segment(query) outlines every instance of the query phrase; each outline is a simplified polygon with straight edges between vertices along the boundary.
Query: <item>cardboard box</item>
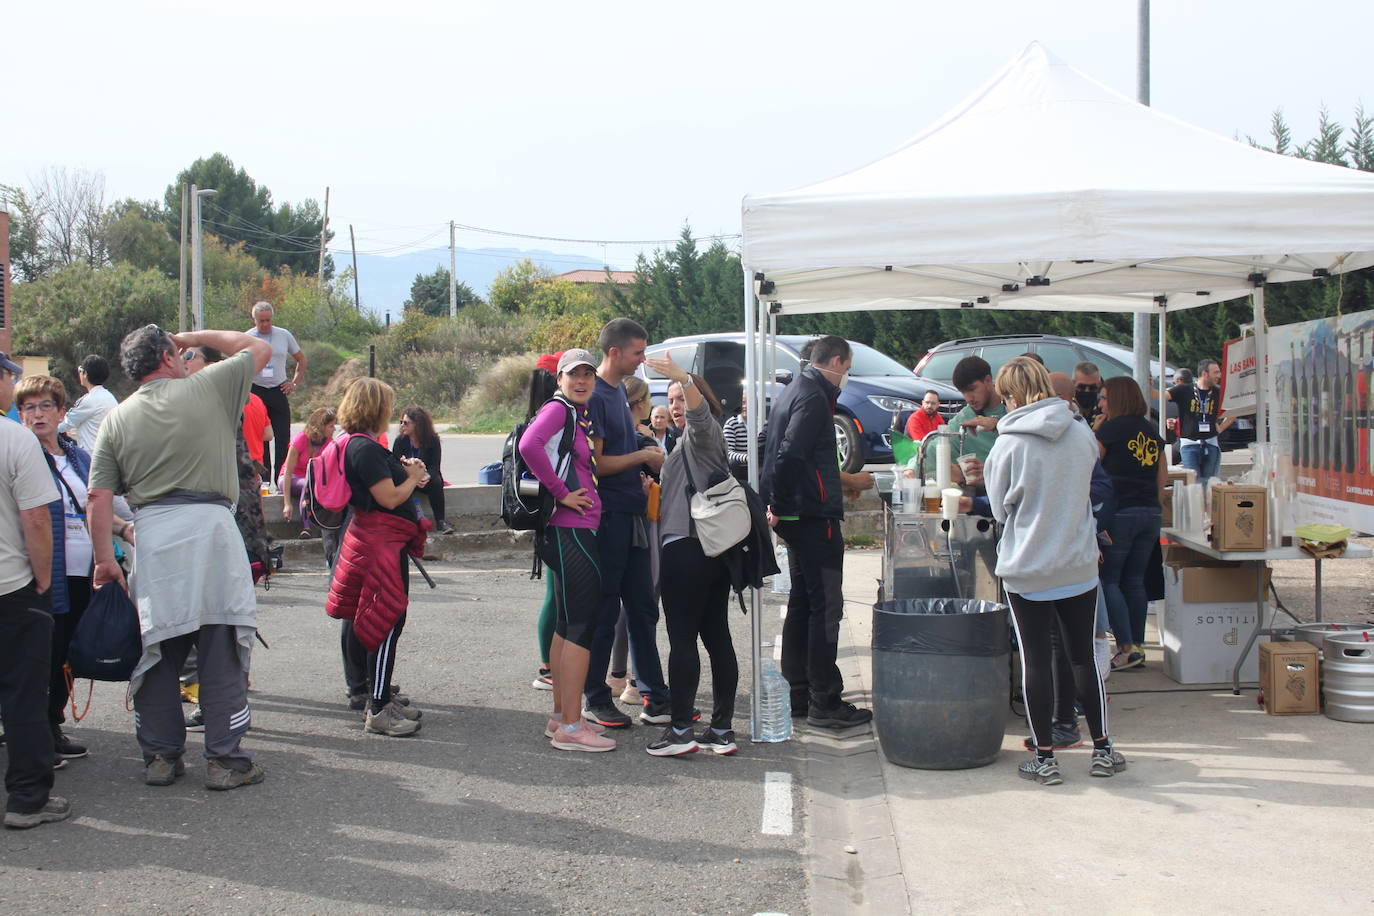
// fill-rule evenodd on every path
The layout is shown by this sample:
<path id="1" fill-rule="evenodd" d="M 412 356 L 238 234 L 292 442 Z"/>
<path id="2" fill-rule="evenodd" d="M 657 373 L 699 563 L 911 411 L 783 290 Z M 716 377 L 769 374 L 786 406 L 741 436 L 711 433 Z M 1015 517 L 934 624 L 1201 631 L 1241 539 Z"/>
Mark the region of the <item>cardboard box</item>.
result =
<path id="1" fill-rule="evenodd" d="M 1231 565 L 1216 567 L 1181 567 L 1170 565 L 1164 570 L 1165 592 L 1164 613 L 1157 620 L 1164 652 L 1164 674 L 1183 685 L 1229 683 L 1236 662 L 1256 623 L 1257 608 L 1254 570 Z M 1252 650 L 1241 670 L 1241 681 L 1252 683 L 1258 680 L 1258 655 Z M 1228 596 L 1225 601 L 1189 602 L 1185 591 L 1195 596 Z M 1265 627 L 1271 625 L 1274 611 L 1267 603 L 1263 608 Z M 1173 561 L 1181 562 L 1176 554 Z"/>
<path id="2" fill-rule="evenodd" d="M 1168 470 L 1167 475 L 1167 482 L 1164 491 L 1162 506 L 1162 527 L 1169 528 L 1173 527 L 1173 495 L 1175 483 L 1187 483 L 1188 474 L 1187 470 Z"/>
<path id="3" fill-rule="evenodd" d="M 1316 647 L 1309 643 L 1299 642 L 1269 642 L 1259 645 L 1259 682 L 1266 712 L 1272 715 L 1317 715 L 1320 711 L 1318 667 L 1318 655 Z"/>
<path id="4" fill-rule="evenodd" d="M 1267 544 L 1267 489 L 1257 486 L 1236 486 L 1217 484 L 1211 488 L 1212 545 L 1217 549 L 1224 551 L 1263 551 Z"/>

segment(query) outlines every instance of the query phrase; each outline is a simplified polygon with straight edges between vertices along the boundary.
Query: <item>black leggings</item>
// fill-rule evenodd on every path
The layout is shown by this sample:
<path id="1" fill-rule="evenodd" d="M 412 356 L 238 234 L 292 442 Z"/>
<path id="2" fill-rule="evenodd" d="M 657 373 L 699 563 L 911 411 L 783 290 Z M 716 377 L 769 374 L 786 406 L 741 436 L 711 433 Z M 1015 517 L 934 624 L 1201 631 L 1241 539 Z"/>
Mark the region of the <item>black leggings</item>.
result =
<path id="1" fill-rule="evenodd" d="M 430 481 L 424 488 L 416 487 L 417 491 L 422 492 L 428 497 L 436 526 L 445 521 L 445 508 L 444 483 L 441 475 L 436 468 L 431 473 Z"/>
<path id="2" fill-rule="evenodd" d="M 706 649 L 711 665 L 713 697 L 712 727 L 724 730 L 731 728 L 739 676 L 738 664 L 730 633 L 728 615 L 731 581 L 725 562 L 721 557 L 707 558 L 696 538 L 683 538 L 667 544 L 662 550 L 661 581 L 662 602 L 670 648 L 668 669 L 673 725 L 680 730 L 690 727 L 692 710 L 700 680 L 701 667 L 697 646 L 698 636 Z"/>
<path id="3" fill-rule="evenodd" d="M 291 439 L 291 416 L 288 398 L 279 386 L 269 388 L 253 384 L 251 388 L 251 393 L 258 395 L 266 408 L 273 433 L 272 441 L 264 445 L 264 459 L 268 457 L 268 448 L 273 456 L 270 462 L 264 461 L 271 472 L 270 481 L 279 480 Z"/>
<path id="4" fill-rule="evenodd" d="M 1013 619 L 1022 656 L 1023 688 L 1033 743 L 1048 750 L 1052 745 L 1052 725 L 1055 703 L 1053 634 L 1058 629 L 1071 666 L 1079 697 L 1083 703 L 1091 735 L 1095 740 L 1107 737 L 1106 696 L 1097 667 L 1093 641 L 1096 621 L 1097 588 L 1078 595 L 1050 601 L 1034 601 L 1009 592 Z"/>
<path id="5" fill-rule="evenodd" d="M 554 578 L 554 594 L 556 614 L 554 631 L 556 635 L 584 649 L 590 649 L 602 602 L 600 562 L 595 529 L 547 526 L 539 546 L 539 556 Z"/>

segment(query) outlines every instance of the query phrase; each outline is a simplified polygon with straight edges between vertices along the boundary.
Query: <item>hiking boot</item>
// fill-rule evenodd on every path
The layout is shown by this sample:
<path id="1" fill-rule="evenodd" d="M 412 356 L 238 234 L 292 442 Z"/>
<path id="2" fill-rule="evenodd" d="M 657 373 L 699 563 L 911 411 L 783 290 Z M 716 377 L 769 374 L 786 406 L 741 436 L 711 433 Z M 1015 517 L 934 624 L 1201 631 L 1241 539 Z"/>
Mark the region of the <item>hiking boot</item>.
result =
<path id="1" fill-rule="evenodd" d="M 1063 781 L 1058 764 L 1053 756 L 1042 759 L 1033 756 L 1030 760 L 1022 762 L 1018 767 L 1018 772 L 1021 777 L 1047 786 L 1061 784 Z"/>
<path id="2" fill-rule="evenodd" d="M 64 759 L 78 759 L 88 756 L 88 749 L 84 746 L 71 741 L 60 728 L 55 726 L 53 731 L 55 750 L 58 756 Z"/>
<path id="3" fill-rule="evenodd" d="M 205 729 L 203 711 L 201 707 L 197 707 L 192 714 L 186 717 L 185 723 L 185 727 L 188 732 L 204 733 Z"/>
<path id="4" fill-rule="evenodd" d="M 560 719 L 551 716 L 546 723 L 546 728 L 544 732 L 544 737 L 549 738 L 553 738 L 558 727 L 563 724 Z M 589 728 L 596 734 L 601 734 L 605 732 L 605 728 L 597 723 L 591 722 L 584 719 L 582 723 Z"/>
<path id="5" fill-rule="evenodd" d="M 412 735 L 420 729 L 420 723 L 407 717 L 403 708 L 397 705 L 394 700 L 377 712 L 369 711 L 364 720 L 364 727 L 366 732 L 393 737 L 403 737 Z"/>
<path id="6" fill-rule="evenodd" d="M 213 758 L 207 762 L 205 781 L 205 787 L 210 790 L 223 791 L 260 783 L 265 779 L 265 770 L 256 763 L 251 764 L 247 771 L 238 771 Z"/>
<path id="7" fill-rule="evenodd" d="M 25 813 L 7 811 L 4 816 L 4 827 L 11 829 L 29 829 L 44 823 L 49 823 L 63 820 L 69 817 L 71 813 L 71 805 L 66 799 L 58 796 L 50 796 L 44 807 L 35 812 Z"/>
<path id="8" fill-rule="evenodd" d="M 671 703 L 667 702 L 658 703 L 646 698 L 643 703 L 643 708 L 639 717 L 644 724 L 659 725 L 672 723 Z M 699 708 L 693 708 L 690 718 L 693 722 L 700 720 L 701 714 Z"/>
<path id="9" fill-rule="evenodd" d="M 171 759 L 158 755 L 145 766 L 145 784 L 153 786 L 171 786 L 175 780 L 184 774 L 186 770 L 185 761 L 179 756 Z"/>
<path id="10" fill-rule="evenodd" d="M 698 750 L 698 745 L 693 734 L 690 729 L 680 732 L 669 725 L 660 736 L 646 747 L 647 753 L 659 757 L 684 755 L 694 753 Z"/>
<path id="11" fill-rule="evenodd" d="M 600 704 L 586 708 L 583 713 L 584 719 L 610 729 L 628 728 L 632 723 L 631 718 L 612 704 Z"/>
<path id="12" fill-rule="evenodd" d="M 1127 762 L 1123 755 L 1112 748 L 1109 743 L 1108 747 L 1102 749 L 1094 748 L 1091 761 L 1090 775 L 1096 777 L 1110 777 L 1127 769 Z"/>
<path id="13" fill-rule="evenodd" d="M 581 722 L 570 732 L 562 725 L 556 730 L 551 742 L 554 748 L 565 751 L 606 752 L 616 750 L 616 741 L 602 734 L 598 734 L 588 727 L 586 722 Z"/>
<path id="14" fill-rule="evenodd" d="M 808 726 L 838 730 L 868 724 L 872 719 L 872 711 L 868 709 L 861 709 L 852 704 L 842 701 L 834 706 L 824 707 L 810 706 L 807 718 Z"/>
<path id="15" fill-rule="evenodd" d="M 738 752 L 733 730 L 728 730 L 723 733 L 716 732 L 713 728 L 705 728 L 697 735 L 696 740 L 700 749 L 711 751 L 718 755 L 732 755 Z"/>
<path id="16" fill-rule="evenodd" d="M 536 677 L 532 682 L 533 689 L 550 691 L 554 689 L 554 686 L 551 674 L 551 669 L 540 666 Z"/>
<path id="17" fill-rule="evenodd" d="M 1076 726 L 1070 726 L 1055 724 L 1052 731 L 1052 747 L 1056 750 L 1077 748 L 1083 745 L 1080 729 Z M 1027 737 L 1023 743 L 1026 750 L 1035 751 L 1035 745 L 1032 738 Z"/>

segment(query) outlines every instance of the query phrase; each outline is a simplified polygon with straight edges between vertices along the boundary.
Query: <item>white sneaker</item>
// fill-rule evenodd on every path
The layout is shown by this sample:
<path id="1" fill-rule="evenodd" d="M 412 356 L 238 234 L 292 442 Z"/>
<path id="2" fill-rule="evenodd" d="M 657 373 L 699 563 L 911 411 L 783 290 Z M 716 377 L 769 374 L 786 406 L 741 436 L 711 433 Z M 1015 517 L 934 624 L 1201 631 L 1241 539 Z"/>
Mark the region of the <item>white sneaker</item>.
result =
<path id="1" fill-rule="evenodd" d="M 619 698 L 621 702 L 627 705 L 636 707 L 641 706 L 643 702 L 642 695 L 633 681 L 630 681 L 621 693 Z"/>

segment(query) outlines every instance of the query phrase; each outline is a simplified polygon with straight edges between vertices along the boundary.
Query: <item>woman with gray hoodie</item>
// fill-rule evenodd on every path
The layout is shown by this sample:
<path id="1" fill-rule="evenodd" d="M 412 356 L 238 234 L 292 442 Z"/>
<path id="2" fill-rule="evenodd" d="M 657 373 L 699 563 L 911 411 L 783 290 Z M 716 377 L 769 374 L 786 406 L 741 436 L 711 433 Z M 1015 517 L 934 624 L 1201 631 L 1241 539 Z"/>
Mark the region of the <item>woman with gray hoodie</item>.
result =
<path id="1" fill-rule="evenodd" d="M 995 389 L 1009 410 L 998 422 L 998 437 L 985 463 L 985 480 L 992 513 L 1003 526 L 996 571 L 1007 589 L 1022 657 L 1023 691 L 1035 749 L 1033 758 L 1019 765 L 1019 775 L 1046 786 L 1063 783 L 1053 750 L 1052 725 L 1054 702 L 1052 632 L 1060 626 L 1093 740 L 1091 776 L 1109 777 L 1126 768 L 1125 757 L 1112 749 L 1107 730 L 1105 695 L 1094 650 L 1098 582 L 1098 550 L 1089 494 L 1090 481 L 1098 450 L 1092 431 L 1074 419 L 1064 401 L 1055 396 L 1047 370 L 1035 360 L 1019 357 L 1005 364 L 996 376 Z"/>

